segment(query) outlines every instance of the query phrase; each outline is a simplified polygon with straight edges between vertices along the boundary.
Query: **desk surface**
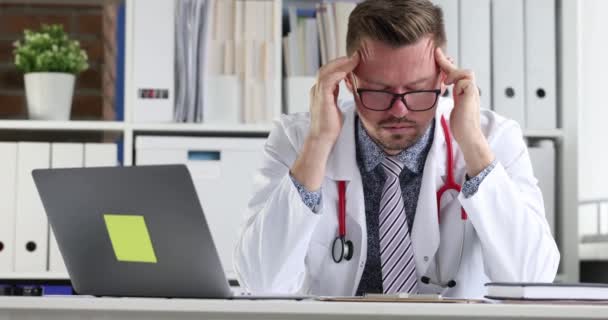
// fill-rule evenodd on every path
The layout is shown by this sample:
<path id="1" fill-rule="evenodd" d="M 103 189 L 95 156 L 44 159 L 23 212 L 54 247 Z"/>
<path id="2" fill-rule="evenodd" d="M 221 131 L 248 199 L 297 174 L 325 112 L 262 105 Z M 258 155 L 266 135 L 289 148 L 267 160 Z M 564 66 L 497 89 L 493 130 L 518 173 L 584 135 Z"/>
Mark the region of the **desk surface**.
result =
<path id="1" fill-rule="evenodd" d="M 207 300 L 187 299 L 125 298 L 59 297 L 0 297 L 0 319 L 7 315 L 12 319 L 114 319 L 312 319 L 388 319 L 414 317 L 418 319 L 509 319 L 513 318 L 526 319 L 604 319 L 608 317 L 608 305 L 541 305 L 519 304 L 457 304 L 423 303 L 394 303 L 294 301 Z"/>

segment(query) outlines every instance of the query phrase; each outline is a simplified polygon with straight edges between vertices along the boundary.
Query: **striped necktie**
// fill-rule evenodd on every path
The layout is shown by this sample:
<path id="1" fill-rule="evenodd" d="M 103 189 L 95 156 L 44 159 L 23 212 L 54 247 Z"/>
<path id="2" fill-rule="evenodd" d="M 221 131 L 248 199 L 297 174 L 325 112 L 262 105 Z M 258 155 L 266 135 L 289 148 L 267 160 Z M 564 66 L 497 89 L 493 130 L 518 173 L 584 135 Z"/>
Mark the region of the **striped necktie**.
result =
<path id="1" fill-rule="evenodd" d="M 387 178 L 383 188 L 380 203 L 379 223 L 380 250 L 383 290 L 385 294 L 404 293 L 417 293 L 417 279 L 415 267 L 414 254 L 410 236 L 410 232 L 405 211 L 399 179 L 399 175 L 403 168 L 403 164 L 398 161 L 396 157 L 386 157 L 381 164 L 386 173 Z"/>

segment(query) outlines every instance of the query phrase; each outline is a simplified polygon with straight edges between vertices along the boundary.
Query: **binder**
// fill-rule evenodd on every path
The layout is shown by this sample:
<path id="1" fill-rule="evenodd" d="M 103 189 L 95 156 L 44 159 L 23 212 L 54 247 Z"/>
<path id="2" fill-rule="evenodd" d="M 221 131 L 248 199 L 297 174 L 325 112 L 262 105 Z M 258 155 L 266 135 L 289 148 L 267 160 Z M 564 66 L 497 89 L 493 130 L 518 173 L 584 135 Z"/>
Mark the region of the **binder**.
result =
<path id="1" fill-rule="evenodd" d="M 556 186 L 556 165 L 556 153 L 554 144 L 552 140 L 543 140 L 536 143 L 528 148 L 534 174 L 538 181 L 539 188 L 541 189 L 543 196 L 546 217 L 551 229 L 553 235 L 555 235 L 555 228 Z"/>
<path id="2" fill-rule="evenodd" d="M 444 23 L 446 34 L 447 43 L 446 54 L 450 57 L 454 59 L 454 63 L 458 65 L 460 63 L 459 54 L 460 49 L 459 48 L 459 11 L 458 13 L 459 5 L 459 0 L 431 0 L 434 4 L 440 7 L 443 11 Z"/>
<path id="3" fill-rule="evenodd" d="M 227 274 L 234 275 L 232 253 L 238 237 L 238 228 L 234 226 L 242 219 L 242 214 L 253 191 L 253 177 L 255 170 L 262 165 L 265 138 L 236 138 L 137 136 L 135 143 L 135 165 L 165 164 L 186 164 L 190 172 L 221 260 L 222 265 Z"/>
<path id="4" fill-rule="evenodd" d="M 331 4 L 335 7 L 336 32 L 337 48 L 337 53 L 338 57 L 345 56 L 347 55 L 346 50 L 346 40 L 348 25 L 348 20 L 351 13 L 354 9 L 356 7 L 356 3 L 342 2 L 335 2 Z"/>
<path id="5" fill-rule="evenodd" d="M 118 165 L 117 154 L 117 145 L 114 143 L 84 143 L 84 166 L 87 167 L 114 166 Z"/>
<path id="6" fill-rule="evenodd" d="M 303 76 L 299 77 L 288 77 L 284 79 L 284 86 L 287 103 L 287 113 L 309 112 L 310 108 L 310 90 L 316 81 L 316 77 L 306 77 Z"/>
<path id="7" fill-rule="evenodd" d="M 0 272 L 10 272 L 14 271 L 15 239 L 15 206 L 16 198 L 17 158 L 17 144 L 10 142 L 0 142 L 0 235 Z"/>
<path id="8" fill-rule="evenodd" d="M 315 76 L 320 66 L 319 47 L 319 35 L 317 29 L 317 22 L 315 18 L 306 18 L 304 20 L 305 38 L 305 42 L 304 40 L 306 46 L 305 51 L 306 55 L 305 58 L 306 62 L 306 66 L 304 75 L 309 76 Z"/>
<path id="9" fill-rule="evenodd" d="M 83 166 L 84 146 L 80 143 L 51 143 L 51 168 L 77 168 Z M 57 244 L 52 228 L 49 228 L 49 248 L 48 269 L 50 272 L 67 273 L 67 270 Z"/>
<path id="10" fill-rule="evenodd" d="M 209 76 L 208 89 L 208 107 L 203 109 L 203 116 L 205 123 L 213 123 L 236 124 L 240 123 L 242 118 L 241 109 L 241 100 L 242 84 L 236 75 L 217 75 L 215 76 Z"/>
<path id="11" fill-rule="evenodd" d="M 460 47 L 460 66 L 465 69 L 471 69 L 475 74 L 476 78 L 476 82 L 480 92 L 481 107 L 491 109 L 492 101 L 491 74 L 491 29 L 490 0 L 460 0 L 460 15 L 459 19 L 460 25 L 459 31 Z"/>
<path id="12" fill-rule="evenodd" d="M 525 113 L 524 38 L 523 0 L 492 0 L 492 46 L 493 58 L 492 62 L 494 110 L 500 114 L 516 121 L 523 127 L 525 126 Z"/>
<path id="13" fill-rule="evenodd" d="M 326 8 L 327 4 L 323 3 L 316 4 L 317 14 L 316 19 L 318 32 L 319 32 L 320 55 L 321 57 L 321 65 L 325 65 L 329 61 L 328 50 L 328 35 L 326 31 L 327 25 L 324 16 L 328 14 Z"/>
<path id="14" fill-rule="evenodd" d="M 15 272 L 42 272 L 47 270 L 48 230 L 47 218 L 39 195 L 34 183 L 31 173 L 33 169 L 49 168 L 50 156 L 50 143 L 17 142 L 17 159 L 18 163 L 17 174 L 17 195 L 15 225 Z"/>
<path id="15" fill-rule="evenodd" d="M 174 84 L 175 44 L 175 1 L 157 0 L 149 0 L 145 1 L 133 1 L 133 11 L 131 15 L 133 23 L 132 52 L 133 56 L 131 60 L 133 63 L 132 72 L 135 92 L 130 92 L 129 96 L 133 97 L 133 121 L 138 122 L 172 122 L 175 96 Z"/>
<path id="16" fill-rule="evenodd" d="M 526 129 L 553 129 L 557 127 L 556 74 L 556 15 L 555 0 L 527 0 L 524 8 L 525 20 L 525 53 L 526 87 L 525 91 L 526 99 Z"/>

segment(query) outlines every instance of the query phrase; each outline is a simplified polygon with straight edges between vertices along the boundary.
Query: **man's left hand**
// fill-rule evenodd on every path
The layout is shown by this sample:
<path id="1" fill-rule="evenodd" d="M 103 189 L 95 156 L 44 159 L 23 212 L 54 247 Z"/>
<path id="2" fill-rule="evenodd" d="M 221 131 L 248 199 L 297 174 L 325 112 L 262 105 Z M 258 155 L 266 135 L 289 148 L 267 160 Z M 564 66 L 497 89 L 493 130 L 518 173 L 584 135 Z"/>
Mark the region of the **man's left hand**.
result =
<path id="1" fill-rule="evenodd" d="M 451 113 L 450 118 L 450 128 L 454 138 L 463 152 L 467 168 L 467 174 L 472 177 L 477 175 L 493 161 L 494 156 L 484 135 L 481 129 L 480 120 L 480 100 L 479 91 L 476 85 L 474 73 L 470 70 L 459 69 L 448 59 L 440 48 L 436 48 L 435 54 L 435 58 L 443 74 L 443 81 L 445 85 L 454 85 L 453 90 L 454 108 Z"/>

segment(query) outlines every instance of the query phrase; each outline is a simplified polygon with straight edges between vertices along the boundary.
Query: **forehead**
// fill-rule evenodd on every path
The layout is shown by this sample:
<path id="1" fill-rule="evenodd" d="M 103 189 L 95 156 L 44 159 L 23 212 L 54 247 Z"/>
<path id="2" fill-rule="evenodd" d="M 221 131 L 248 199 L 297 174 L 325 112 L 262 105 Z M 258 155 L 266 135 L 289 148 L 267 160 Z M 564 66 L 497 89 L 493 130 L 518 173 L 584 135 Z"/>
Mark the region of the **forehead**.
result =
<path id="1" fill-rule="evenodd" d="M 393 86 L 398 86 L 405 85 L 425 77 L 431 77 L 437 73 L 437 68 L 434 56 L 434 46 L 431 37 L 424 37 L 414 44 L 395 48 L 379 41 L 366 39 L 362 41 L 359 51 L 361 57 L 361 61 L 355 70 L 355 73 L 364 79 L 389 84 Z"/>

